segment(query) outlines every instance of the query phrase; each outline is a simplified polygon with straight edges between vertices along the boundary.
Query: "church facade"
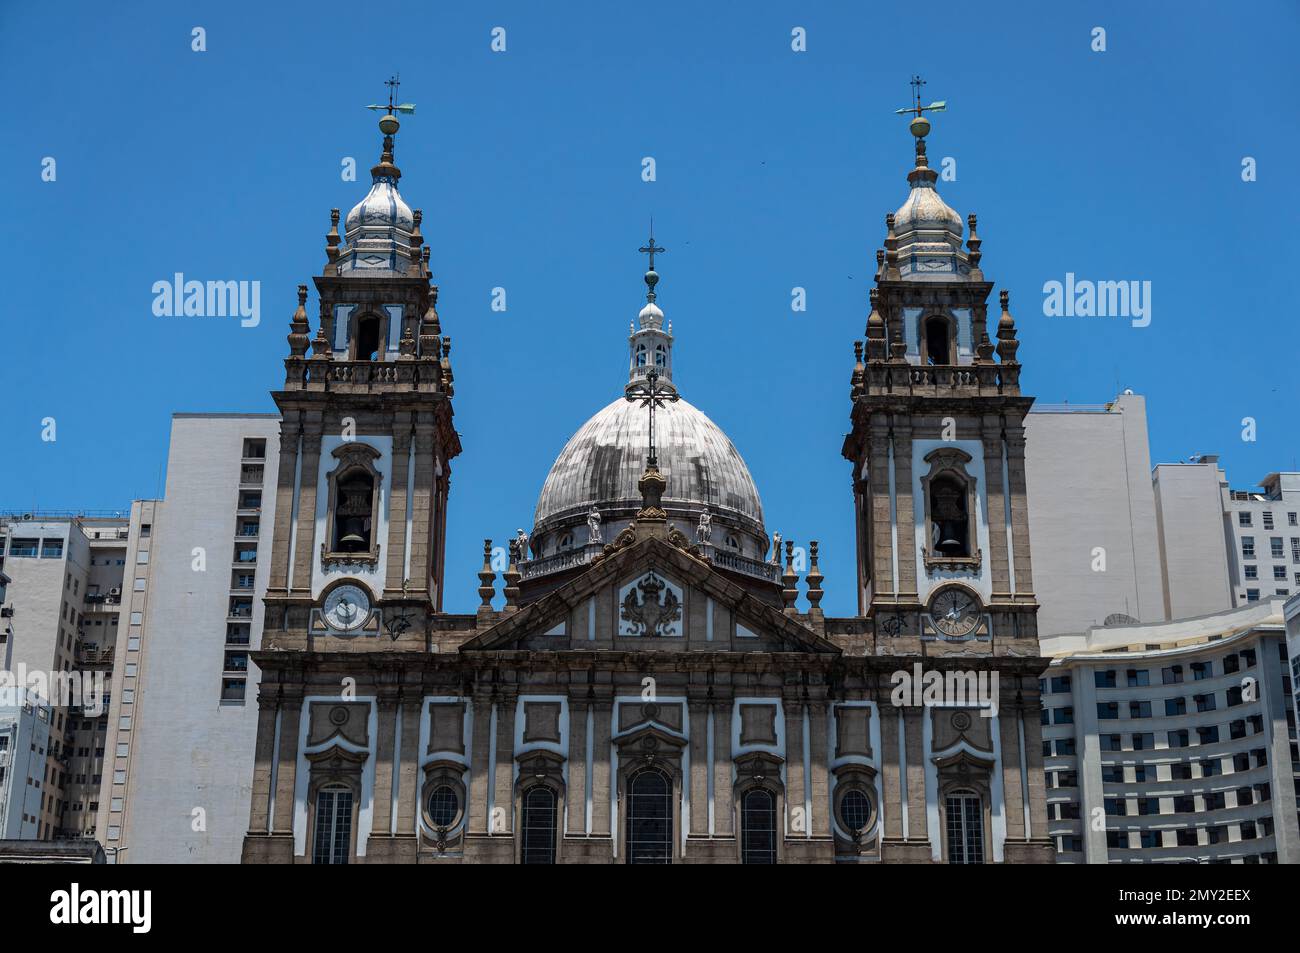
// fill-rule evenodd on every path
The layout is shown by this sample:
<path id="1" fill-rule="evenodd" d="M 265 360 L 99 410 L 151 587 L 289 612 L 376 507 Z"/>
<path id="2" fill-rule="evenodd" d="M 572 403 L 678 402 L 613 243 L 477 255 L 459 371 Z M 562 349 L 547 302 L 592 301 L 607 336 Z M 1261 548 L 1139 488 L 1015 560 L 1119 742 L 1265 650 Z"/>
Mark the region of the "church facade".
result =
<path id="1" fill-rule="evenodd" d="M 282 416 L 269 583 L 265 600 L 251 813 L 243 850 L 244 863 L 1050 863 L 1041 750 L 1038 646 L 1025 494 L 1023 418 L 1033 399 L 1020 395 L 1015 326 L 1006 308 L 990 334 L 978 238 L 941 199 L 924 151 L 929 124 L 919 107 L 911 128 L 917 145 L 907 201 L 887 222 L 865 334 L 850 374 L 852 430 L 842 448 L 853 474 L 859 614 L 845 619 L 824 616 L 816 542 L 803 559 L 765 529 L 759 492 L 732 441 L 679 391 L 672 371 L 673 330 L 658 302 L 652 236 L 645 305 L 630 336 L 626 383 L 567 443 L 544 482 L 531 532 L 510 541 L 508 567 L 498 574 L 486 540 L 476 614 L 444 613 L 445 531 L 452 463 L 461 450 L 452 421 L 454 378 L 417 212 L 402 199 L 394 153 L 397 117 L 382 117 L 383 149 L 368 193 L 343 220 L 333 211 L 314 331 L 303 285 L 291 325 L 284 387 L 273 394 Z M 801 570 L 810 608 L 797 609 Z"/>

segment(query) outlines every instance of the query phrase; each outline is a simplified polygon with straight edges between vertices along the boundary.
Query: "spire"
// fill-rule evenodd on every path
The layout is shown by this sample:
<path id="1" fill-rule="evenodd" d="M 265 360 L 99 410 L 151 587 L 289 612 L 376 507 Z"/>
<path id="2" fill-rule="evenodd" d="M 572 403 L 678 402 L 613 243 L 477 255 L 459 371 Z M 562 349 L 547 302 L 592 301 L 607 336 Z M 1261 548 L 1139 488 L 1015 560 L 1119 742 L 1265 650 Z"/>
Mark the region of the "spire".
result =
<path id="1" fill-rule="evenodd" d="M 962 221 L 959 215 L 943 201 L 936 189 L 939 174 L 928 165 L 925 137 L 931 132 L 931 122 L 926 113 L 946 111 L 946 101 L 935 101 L 922 106 L 921 91 L 926 81 L 915 75 L 911 82 L 913 88 L 912 105 L 894 111 L 899 115 L 912 115 L 908 128 L 915 140 L 914 166 L 907 177 L 911 190 L 906 201 L 895 213 L 893 225 L 886 243 L 886 277 L 892 279 L 911 279 L 928 277 L 939 280 L 951 280 L 954 274 L 963 275 L 969 271 L 962 248 Z"/>
<path id="2" fill-rule="evenodd" d="M 384 112 L 377 125 L 384 138 L 379 162 L 371 168 L 372 184 L 368 194 L 347 214 L 344 225 L 344 247 L 338 250 L 337 274 L 350 274 L 419 275 L 423 241 L 414 214 L 397 189 L 401 173 L 394 161 L 394 137 L 401 126 L 396 114 L 414 114 L 415 104 L 396 104 L 394 100 L 399 81 L 395 76 L 386 83 L 390 90 L 387 105 L 371 104 L 365 108 Z M 331 252 L 331 263 L 336 260 Z"/>
<path id="3" fill-rule="evenodd" d="M 656 302 L 656 288 L 660 278 L 654 267 L 654 256 L 667 250 L 655 244 L 652 219 L 648 243 L 640 248 L 638 252 L 649 255 L 649 266 L 644 276 L 646 287 L 646 303 L 638 315 L 638 323 L 632 329 L 629 339 L 630 354 L 629 381 L 626 390 L 627 394 L 644 391 L 646 379 L 651 370 L 656 371 L 659 392 L 676 392 L 672 380 L 672 347 L 673 337 L 670 324 L 665 328 L 664 313 Z"/>

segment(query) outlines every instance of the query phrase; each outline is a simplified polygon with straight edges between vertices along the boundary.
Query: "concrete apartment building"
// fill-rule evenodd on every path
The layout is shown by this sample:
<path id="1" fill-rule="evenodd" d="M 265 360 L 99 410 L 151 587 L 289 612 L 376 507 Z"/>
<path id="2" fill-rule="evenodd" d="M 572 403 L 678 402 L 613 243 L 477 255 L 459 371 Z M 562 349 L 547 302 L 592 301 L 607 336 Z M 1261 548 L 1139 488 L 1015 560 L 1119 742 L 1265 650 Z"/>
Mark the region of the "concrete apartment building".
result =
<path id="1" fill-rule="evenodd" d="M 273 414 L 176 414 L 173 418 L 164 500 L 137 502 L 132 511 L 128 561 L 133 568 L 127 606 L 126 651 L 119 652 L 113 674 L 111 722 L 115 731 L 112 764 L 99 805 L 99 826 L 106 849 L 122 863 L 185 862 L 237 862 L 248 817 L 257 716 L 257 671 L 248 654 L 260 644 L 262 616 L 260 608 L 268 580 L 263 543 L 274 515 L 274 487 L 278 471 L 279 417 Z"/>
<path id="2" fill-rule="evenodd" d="M 1288 656 L 1282 599 L 1275 599 L 1196 618 L 1162 623 L 1096 627 L 1083 634 L 1044 638 L 1043 653 L 1054 658 L 1043 678 L 1043 741 L 1050 834 L 1057 843 L 1058 862 L 1093 863 L 1165 862 L 1300 863 L 1296 789 L 1300 775 L 1291 663 Z"/>
<path id="3" fill-rule="evenodd" d="M 84 673 L 106 673 L 112 662 L 118 628 L 117 603 L 125 561 L 125 519 L 120 516 L 93 517 L 79 514 L 17 514 L 0 517 L 0 566 L 10 578 L 0 635 L 4 642 L 5 669 L 18 676 L 36 676 L 45 690 L 33 687 L 29 701 L 35 706 L 48 705 L 49 734 L 43 775 L 39 782 L 40 808 L 33 836 L 40 839 L 93 837 L 107 720 L 94 695 L 94 684 L 83 678 Z M 87 694 L 66 692 L 75 675 L 78 687 L 92 690 Z"/>
<path id="4" fill-rule="evenodd" d="M 1188 463 L 1157 465 L 1153 478 L 1159 503 L 1165 574 L 1165 598 L 1170 617 L 1177 618 L 1278 597 L 1285 598 L 1300 589 L 1300 473 L 1269 473 L 1255 490 L 1232 489 L 1216 455 L 1198 455 Z"/>
<path id="5" fill-rule="evenodd" d="M 0 840 L 36 839 L 42 823 L 45 779 L 47 772 L 47 753 L 50 743 L 50 707 L 42 700 L 23 690 L 0 690 Z"/>
<path id="6" fill-rule="evenodd" d="M 1039 637 L 1086 630 L 1116 616 L 1144 622 L 1167 619 L 1163 602 L 1156 501 L 1152 484 L 1144 397 L 1127 391 L 1105 405 L 1037 404 L 1026 418 L 1026 462 L 1035 586 L 1042 605 L 1039 614 Z"/>

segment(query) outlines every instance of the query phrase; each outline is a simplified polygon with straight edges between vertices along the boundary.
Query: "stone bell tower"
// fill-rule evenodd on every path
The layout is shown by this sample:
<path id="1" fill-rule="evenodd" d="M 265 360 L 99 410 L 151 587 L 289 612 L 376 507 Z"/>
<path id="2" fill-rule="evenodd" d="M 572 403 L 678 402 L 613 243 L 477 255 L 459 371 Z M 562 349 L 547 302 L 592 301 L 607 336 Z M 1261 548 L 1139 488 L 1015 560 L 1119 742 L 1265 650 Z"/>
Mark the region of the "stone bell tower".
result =
<path id="1" fill-rule="evenodd" d="M 1036 617 L 1026 504 L 1024 417 L 1033 401 L 1020 393 L 1016 329 L 1008 307 L 1008 292 L 1001 292 L 1001 315 L 990 335 L 986 303 L 993 286 L 984 275 L 975 215 L 968 216 L 969 234 L 963 249 L 961 217 L 938 196 L 936 171 L 928 167 L 925 138 L 932 126 L 925 112 L 942 110 L 944 103 L 921 106 L 918 82 L 910 127 L 915 140 L 915 164 L 908 176 L 910 195 L 896 213 L 887 216 L 884 249 L 877 252 L 876 286 L 871 291 L 865 351 L 859 341 L 852 379 L 852 428 L 842 452 L 852 464 L 857 533 L 859 612 L 869 618 L 880 644 L 931 643 L 927 655 L 947 643 L 986 643 L 988 653 L 1037 655 Z"/>
<path id="2" fill-rule="evenodd" d="M 419 210 L 412 211 L 397 189 L 401 172 L 394 163 L 394 137 L 400 127 L 396 112 L 413 112 L 414 106 L 394 106 L 391 100 L 379 124 L 384 143 L 368 194 L 347 214 L 340 237 L 338 209 L 332 210 L 323 273 L 314 279 L 320 307 L 314 337 L 307 318 L 308 287 L 298 286 L 299 305 L 292 319 L 284 388 L 272 394 L 283 417 L 271 575 L 266 601 L 265 643 L 281 649 L 327 648 L 334 639 L 364 637 L 423 625 L 428 613 L 440 611 L 443 594 L 445 525 L 451 461 L 462 449 L 452 423 L 450 341 L 441 330 Z"/>

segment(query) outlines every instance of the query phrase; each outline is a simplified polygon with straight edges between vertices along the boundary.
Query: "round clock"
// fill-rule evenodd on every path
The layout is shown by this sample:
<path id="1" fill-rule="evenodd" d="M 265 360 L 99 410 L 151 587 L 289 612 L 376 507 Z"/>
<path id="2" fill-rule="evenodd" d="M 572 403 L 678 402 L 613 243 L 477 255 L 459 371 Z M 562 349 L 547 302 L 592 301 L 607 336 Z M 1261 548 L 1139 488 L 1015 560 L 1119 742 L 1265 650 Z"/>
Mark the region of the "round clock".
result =
<path id="1" fill-rule="evenodd" d="M 346 584 L 334 588 L 326 598 L 322 606 L 322 613 L 326 622 L 331 628 L 342 631 L 349 631 L 362 625 L 369 615 L 370 611 L 369 599 L 364 590 L 354 585 Z"/>
<path id="2" fill-rule="evenodd" d="M 929 611 L 933 624 L 940 634 L 953 638 L 967 637 L 975 631 L 981 621 L 982 609 L 978 596 L 963 587 L 949 586 L 937 590 L 931 597 L 929 603 Z"/>

